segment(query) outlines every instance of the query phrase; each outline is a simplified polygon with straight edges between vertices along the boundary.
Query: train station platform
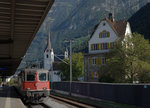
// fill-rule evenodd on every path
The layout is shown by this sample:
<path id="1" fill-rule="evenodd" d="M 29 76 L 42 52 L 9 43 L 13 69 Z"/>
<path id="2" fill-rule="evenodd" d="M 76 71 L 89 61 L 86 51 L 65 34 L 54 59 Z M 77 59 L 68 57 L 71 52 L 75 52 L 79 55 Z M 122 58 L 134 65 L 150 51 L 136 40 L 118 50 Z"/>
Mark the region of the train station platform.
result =
<path id="1" fill-rule="evenodd" d="M 22 102 L 20 98 L 16 92 L 16 91 L 14 87 L 3 86 L 5 87 L 0 87 L 0 108 L 26 108 Z"/>

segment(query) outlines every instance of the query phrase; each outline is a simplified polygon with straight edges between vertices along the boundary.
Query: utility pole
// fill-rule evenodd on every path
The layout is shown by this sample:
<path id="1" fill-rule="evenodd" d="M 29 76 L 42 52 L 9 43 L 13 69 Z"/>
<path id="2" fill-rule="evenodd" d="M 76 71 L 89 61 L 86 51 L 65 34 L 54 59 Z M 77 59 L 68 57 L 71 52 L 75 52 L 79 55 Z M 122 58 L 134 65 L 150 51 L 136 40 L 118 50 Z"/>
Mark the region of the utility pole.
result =
<path id="1" fill-rule="evenodd" d="M 72 40 L 70 40 L 70 97 L 71 95 L 71 91 L 72 79 Z"/>
<path id="2" fill-rule="evenodd" d="M 66 42 L 70 42 L 70 81 L 69 94 L 71 97 L 71 92 L 72 80 L 72 44 L 73 40 L 67 41 L 69 40 L 63 40 Z"/>

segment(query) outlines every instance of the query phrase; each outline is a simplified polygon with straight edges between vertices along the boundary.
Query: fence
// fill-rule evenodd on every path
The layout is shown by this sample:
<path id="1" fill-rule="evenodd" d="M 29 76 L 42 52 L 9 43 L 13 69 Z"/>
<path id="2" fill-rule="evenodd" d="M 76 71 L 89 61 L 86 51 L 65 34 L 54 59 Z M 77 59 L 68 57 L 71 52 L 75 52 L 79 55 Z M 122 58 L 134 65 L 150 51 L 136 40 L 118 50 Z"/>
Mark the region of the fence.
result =
<path id="1" fill-rule="evenodd" d="M 71 91 L 71 93 L 83 96 L 86 96 L 90 98 L 101 99 L 116 102 L 127 104 L 135 105 L 137 106 L 150 107 L 150 86 L 148 83 L 147 85 L 143 84 L 121 84 L 103 83 L 99 83 L 81 82 L 72 82 Z M 56 90 L 67 92 L 69 92 L 69 88 L 70 88 L 69 82 L 53 82 L 53 89 Z"/>

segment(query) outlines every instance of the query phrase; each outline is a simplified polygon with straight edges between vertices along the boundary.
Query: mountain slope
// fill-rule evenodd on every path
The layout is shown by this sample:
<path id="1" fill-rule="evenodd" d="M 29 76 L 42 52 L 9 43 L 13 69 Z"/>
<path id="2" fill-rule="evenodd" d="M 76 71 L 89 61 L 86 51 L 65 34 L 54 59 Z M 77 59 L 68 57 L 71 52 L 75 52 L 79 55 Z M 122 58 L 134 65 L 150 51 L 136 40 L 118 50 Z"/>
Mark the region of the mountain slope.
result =
<path id="1" fill-rule="evenodd" d="M 127 19 L 131 16 L 143 6 L 148 2 L 150 2 L 150 0 L 55 0 L 55 2 L 53 6 L 49 12 L 39 31 L 36 36 L 31 45 L 28 51 L 24 60 L 25 61 L 29 61 L 38 60 L 36 59 L 42 60 L 43 58 L 43 53 L 47 43 L 47 37 L 49 28 L 51 32 L 51 36 L 52 46 L 54 49 L 55 54 L 63 54 L 63 53 L 65 49 L 63 40 L 66 39 L 71 40 L 69 39 L 77 38 L 77 42 L 81 40 L 84 41 L 83 37 L 87 38 L 84 40 L 88 40 L 88 35 L 92 33 L 93 28 L 102 18 L 107 17 L 108 13 L 110 12 L 114 12 L 116 20 L 117 19 Z M 77 52 L 78 48 L 75 48 Z M 81 52 L 83 50 L 79 48 Z M 80 45 L 76 46 L 79 47 Z"/>
<path id="2" fill-rule="evenodd" d="M 145 38 L 150 40 L 150 3 L 149 3 L 143 7 L 132 16 L 129 20 L 132 30 L 132 32 L 137 32 L 144 35 Z"/>
<path id="3" fill-rule="evenodd" d="M 73 1 L 69 4 L 73 7 L 71 9 L 70 7 L 66 8 L 67 9 L 63 11 L 61 10 L 57 10 L 58 6 L 56 4 L 56 13 L 57 15 L 59 12 L 59 17 L 52 16 L 55 14 L 55 13 L 51 12 L 52 14 L 49 15 L 49 18 L 53 18 L 55 19 L 51 24 L 52 39 L 50 40 L 54 41 L 52 43 L 53 48 L 56 53 L 61 53 L 63 52 L 62 47 L 64 43 L 63 44 L 63 40 L 66 38 L 69 39 L 74 38 L 78 38 L 83 36 L 87 36 L 93 29 L 93 28 L 102 18 L 107 17 L 108 13 L 114 11 L 115 17 L 117 20 L 122 19 L 127 19 L 131 16 L 144 5 L 148 2 L 150 1 L 150 0 L 107 0 L 78 0 L 78 5 L 76 5 L 76 3 L 77 0 L 71 1 Z M 66 7 L 68 6 L 68 2 L 63 3 Z M 60 19 L 62 13 L 64 13 L 64 17 Z M 67 15 L 65 12 L 65 11 L 68 11 Z M 39 32 L 43 32 L 41 29 Z M 59 2 L 60 2 L 60 0 L 56 0 Z"/>

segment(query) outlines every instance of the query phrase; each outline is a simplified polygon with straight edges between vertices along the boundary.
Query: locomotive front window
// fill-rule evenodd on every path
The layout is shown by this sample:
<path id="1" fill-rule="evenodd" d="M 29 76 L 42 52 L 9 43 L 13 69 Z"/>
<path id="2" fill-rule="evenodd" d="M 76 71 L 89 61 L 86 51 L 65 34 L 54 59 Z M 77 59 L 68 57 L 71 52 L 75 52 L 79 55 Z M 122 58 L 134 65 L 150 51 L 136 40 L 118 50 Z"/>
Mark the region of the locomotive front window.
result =
<path id="1" fill-rule="evenodd" d="M 46 77 L 46 73 L 39 73 L 39 81 L 46 81 L 48 79 Z"/>
<path id="2" fill-rule="evenodd" d="M 27 81 L 35 81 L 35 73 L 27 73 Z"/>

